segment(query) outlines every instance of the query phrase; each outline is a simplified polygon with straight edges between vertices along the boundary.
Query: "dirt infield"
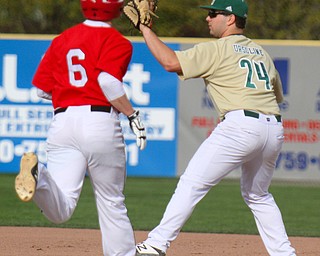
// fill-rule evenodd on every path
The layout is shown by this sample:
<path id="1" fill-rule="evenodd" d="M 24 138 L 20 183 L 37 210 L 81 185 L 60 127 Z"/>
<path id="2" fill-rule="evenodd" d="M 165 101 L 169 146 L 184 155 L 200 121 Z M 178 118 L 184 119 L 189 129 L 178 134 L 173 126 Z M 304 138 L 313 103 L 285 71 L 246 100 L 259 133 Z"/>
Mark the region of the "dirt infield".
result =
<path id="1" fill-rule="evenodd" d="M 0 256 L 98 256 L 102 254 L 99 230 L 73 229 L 51 228 L 5 227 L 0 227 Z M 249 235 L 206 234 L 192 233 L 181 233 L 177 239 L 172 245 L 167 254 L 169 256 L 185 256 L 189 255 L 204 256 L 258 256 L 267 255 L 259 236 Z M 297 251 L 297 255 L 320 256 L 320 238 L 310 238 L 292 237 L 290 240 Z M 137 231 L 135 233 L 137 242 L 144 240 L 148 232 Z"/>

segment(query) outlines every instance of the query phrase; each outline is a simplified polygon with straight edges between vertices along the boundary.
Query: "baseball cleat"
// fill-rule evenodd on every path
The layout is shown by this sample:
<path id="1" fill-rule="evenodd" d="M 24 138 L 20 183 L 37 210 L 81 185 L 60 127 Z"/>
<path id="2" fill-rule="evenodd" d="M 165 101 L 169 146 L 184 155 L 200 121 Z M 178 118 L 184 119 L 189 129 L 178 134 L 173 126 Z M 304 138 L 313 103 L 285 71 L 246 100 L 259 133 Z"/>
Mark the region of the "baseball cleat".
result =
<path id="1" fill-rule="evenodd" d="M 143 242 L 136 245 L 136 256 L 164 256 L 166 255 L 165 252 L 161 251 L 161 250 L 151 246 Z"/>
<path id="2" fill-rule="evenodd" d="M 20 171 L 15 180 L 15 189 L 18 196 L 22 201 L 26 202 L 30 201 L 33 197 L 35 193 L 37 183 L 38 175 L 38 161 L 37 157 L 34 153 L 30 152 L 31 153 L 25 153 L 22 157 L 20 163 Z"/>

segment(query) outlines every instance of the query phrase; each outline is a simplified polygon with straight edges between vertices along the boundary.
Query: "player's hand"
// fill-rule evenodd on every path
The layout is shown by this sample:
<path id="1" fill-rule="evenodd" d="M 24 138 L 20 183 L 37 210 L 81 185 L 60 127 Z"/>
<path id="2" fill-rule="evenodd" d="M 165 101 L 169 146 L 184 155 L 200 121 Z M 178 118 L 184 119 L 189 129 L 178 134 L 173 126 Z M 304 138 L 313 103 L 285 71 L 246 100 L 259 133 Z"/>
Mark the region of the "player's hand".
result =
<path id="1" fill-rule="evenodd" d="M 128 117 L 129 122 L 130 126 L 131 129 L 136 136 L 136 143 L 140 150 L 142 150 L 146 147 L 147 141 L 145 128 L 142 122 L 141 121 L 139 114 L 139 111 L 135 110 L 134 113 L 129 116 Z"/>

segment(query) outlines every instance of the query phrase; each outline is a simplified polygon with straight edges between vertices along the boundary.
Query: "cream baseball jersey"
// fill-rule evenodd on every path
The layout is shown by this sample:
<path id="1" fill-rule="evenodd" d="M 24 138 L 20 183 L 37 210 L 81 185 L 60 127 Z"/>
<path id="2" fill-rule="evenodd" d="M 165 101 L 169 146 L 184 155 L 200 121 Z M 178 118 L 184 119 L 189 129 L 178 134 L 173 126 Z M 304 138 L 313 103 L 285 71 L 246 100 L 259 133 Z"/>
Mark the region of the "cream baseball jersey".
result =
<path id="1" fill-rule="evenodd" d="M 90 26 L 90 20 L 82 23 L 68 29 L 54 39 L 44 56 L 37 70 L 33 79 L 33 84 L 37 87 L 46 92 L 52 94 L 52 103 L 54 108 L 61 107 L 88 105 L 93 105 L 110 106 L 110 104 L 104 95 L 98 83 L 97 78 L 101 72 L 106 72 L 121 81 L 126 72 L 128 66 L 132 56 L 132 44 L 116 30 L 105 23 L 101 22 L 101 26 Z"/>
<path id="2" fill-rule="evenodd" d="M 265 114 L 280 114 L 278 104 L 283 99 L 282 92 L 282 84 L 278 73 L 271 58 L 263 48 L 248 38 L 243 35 L 232 35 L 212 41 L 198 44 L 192 48 L 184 51 L 176 51 L 183 73 L 179 78 L 184 79 L 199 77 L 204 79 L 209 94 L 221 118 L 229 111 L 243 109 L 256 111 Z"/>

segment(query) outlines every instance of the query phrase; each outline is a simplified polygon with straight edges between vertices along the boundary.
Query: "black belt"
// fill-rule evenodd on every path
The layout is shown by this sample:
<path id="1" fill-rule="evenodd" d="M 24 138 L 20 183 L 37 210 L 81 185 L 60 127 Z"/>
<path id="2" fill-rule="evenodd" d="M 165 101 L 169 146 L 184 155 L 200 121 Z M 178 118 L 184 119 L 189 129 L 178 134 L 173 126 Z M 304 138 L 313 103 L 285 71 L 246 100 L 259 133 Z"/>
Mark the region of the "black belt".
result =
<path id="1" fill-rule="evenodd" d="M 105 112 L 110 113 L 111 111 L 111 106 L 90 106 L 92 112 Z M 54 115 L 58 114 L 59 113 L 65 112 L 68 108 L 69 107 L 64 107 L 66 108 L 59 108 L 55 110 L 54 111 Z"/>
<path id="2" fill-rule="evenodd" d="M 259 113 L 253 112 L 254 111 L 244 110 L 244 115 L 247 116 L 259 119 Z M 277 121 L 280 122 L 281 122 L 282 118 L 281 119 L 281 115 L 274 115 Z"/>

